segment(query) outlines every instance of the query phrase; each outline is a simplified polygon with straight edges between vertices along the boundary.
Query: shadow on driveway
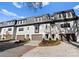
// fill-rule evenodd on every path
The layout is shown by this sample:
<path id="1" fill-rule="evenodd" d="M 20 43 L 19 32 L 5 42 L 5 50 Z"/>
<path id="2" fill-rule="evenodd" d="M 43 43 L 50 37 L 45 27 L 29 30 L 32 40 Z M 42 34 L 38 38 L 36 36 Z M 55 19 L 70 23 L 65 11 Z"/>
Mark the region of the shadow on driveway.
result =
<path id="1" fill-rule="evenodd" d="M 0 52 L 3 52 L 5 50 L 17 47 L 22 46 L 24 44 L 19 44 L 11 42 L 0 42 Z"/>

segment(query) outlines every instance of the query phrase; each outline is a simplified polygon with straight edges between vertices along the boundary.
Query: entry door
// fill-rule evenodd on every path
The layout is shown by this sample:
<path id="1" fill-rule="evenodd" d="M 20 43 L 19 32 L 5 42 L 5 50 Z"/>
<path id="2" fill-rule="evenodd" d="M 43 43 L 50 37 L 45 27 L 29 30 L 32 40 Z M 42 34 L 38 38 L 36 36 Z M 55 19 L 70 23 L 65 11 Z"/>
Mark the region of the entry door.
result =
<path id="1" fill-rule="evenodd" d="M 67 42 L 65 41 L 69 41 L 70 37 L 70 35 L 68 34 L 60 34 L 61 40 Z"/>
<path id="2" fill-rule="evenodd" d="M 70 37 L 71 35 L 70 34 L 66 34 L 66 40 L 68 41 L 72 38 Z"/>
<path id="3" fill-rule="evenodd" d="M 75 43 L 77 40 L 77 39 L 75 35 L 76 34 L 71 34 L 72 39 Z"/>
<path id="4" fill-rule="evenodd" d="M 77 38 L 76 38 L 75 34 L 60 34 L 61 40 L 66 41 L 67 41 L 71 40 L 76 42 Z"/>

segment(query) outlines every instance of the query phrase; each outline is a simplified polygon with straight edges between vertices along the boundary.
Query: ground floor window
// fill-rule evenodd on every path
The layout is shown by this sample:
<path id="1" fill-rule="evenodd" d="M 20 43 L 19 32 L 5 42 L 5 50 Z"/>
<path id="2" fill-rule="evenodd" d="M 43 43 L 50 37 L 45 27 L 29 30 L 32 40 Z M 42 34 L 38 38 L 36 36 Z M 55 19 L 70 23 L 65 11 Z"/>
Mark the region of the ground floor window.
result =
<path id="1" fill-rule="evenodd" d="M 53 40 L 55 35 L 53 34 L 52 34 L 52 35 Z"/>
<path id="2" fill-rule="evenodd" d="M 45 37 L 48 38 L 48 34 L 45 34 Z"/>

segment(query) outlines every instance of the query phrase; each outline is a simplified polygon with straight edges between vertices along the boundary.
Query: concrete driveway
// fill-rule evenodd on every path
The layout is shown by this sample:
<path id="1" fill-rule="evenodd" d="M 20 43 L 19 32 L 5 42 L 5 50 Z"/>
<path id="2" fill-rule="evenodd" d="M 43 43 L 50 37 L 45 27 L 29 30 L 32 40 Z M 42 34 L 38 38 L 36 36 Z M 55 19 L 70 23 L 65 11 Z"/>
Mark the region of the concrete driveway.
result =
<path id="1" fill-rule="evenodd" d="M 61 44 L 57 46 L 53 46 L 43 47 L 37 47 L 26 53 L 21 57 L 77 57 L 78 56 L 79 58 L 79 48 L 76 47 L 68 43 L 66 43 L 62 42 Z"/>

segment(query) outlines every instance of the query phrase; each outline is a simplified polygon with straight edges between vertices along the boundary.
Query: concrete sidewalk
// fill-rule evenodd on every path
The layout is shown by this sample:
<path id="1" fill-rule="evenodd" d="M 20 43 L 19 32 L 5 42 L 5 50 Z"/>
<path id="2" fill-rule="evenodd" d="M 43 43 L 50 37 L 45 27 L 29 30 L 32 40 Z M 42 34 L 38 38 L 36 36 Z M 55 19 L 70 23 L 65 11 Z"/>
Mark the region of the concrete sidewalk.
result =
<path id="1" fill-rule="evenodd" d="M 39 46 L 39 43 L 42 41 L 40 40 L 33 40 L 29 41 L 27 44 L 23 44 L 26 45 L 35 46 Z"/>
<path id="2" fill-rule="evenodd" d="M 79 42 L 75 42 L 70 40 L 70 42 L 69 43 L 79 48 Z"/>
<path id="3" fill-rule="evenodd" d="M 21 57 L 72 57 L 76 56 L 74 57 L 79 57 L 79 48 L 76 47 L 70 44 L 62 42 L 61 44 L 57 46 L 53 46 L 43 47 L 37 47 L 26 53 Z"/>

